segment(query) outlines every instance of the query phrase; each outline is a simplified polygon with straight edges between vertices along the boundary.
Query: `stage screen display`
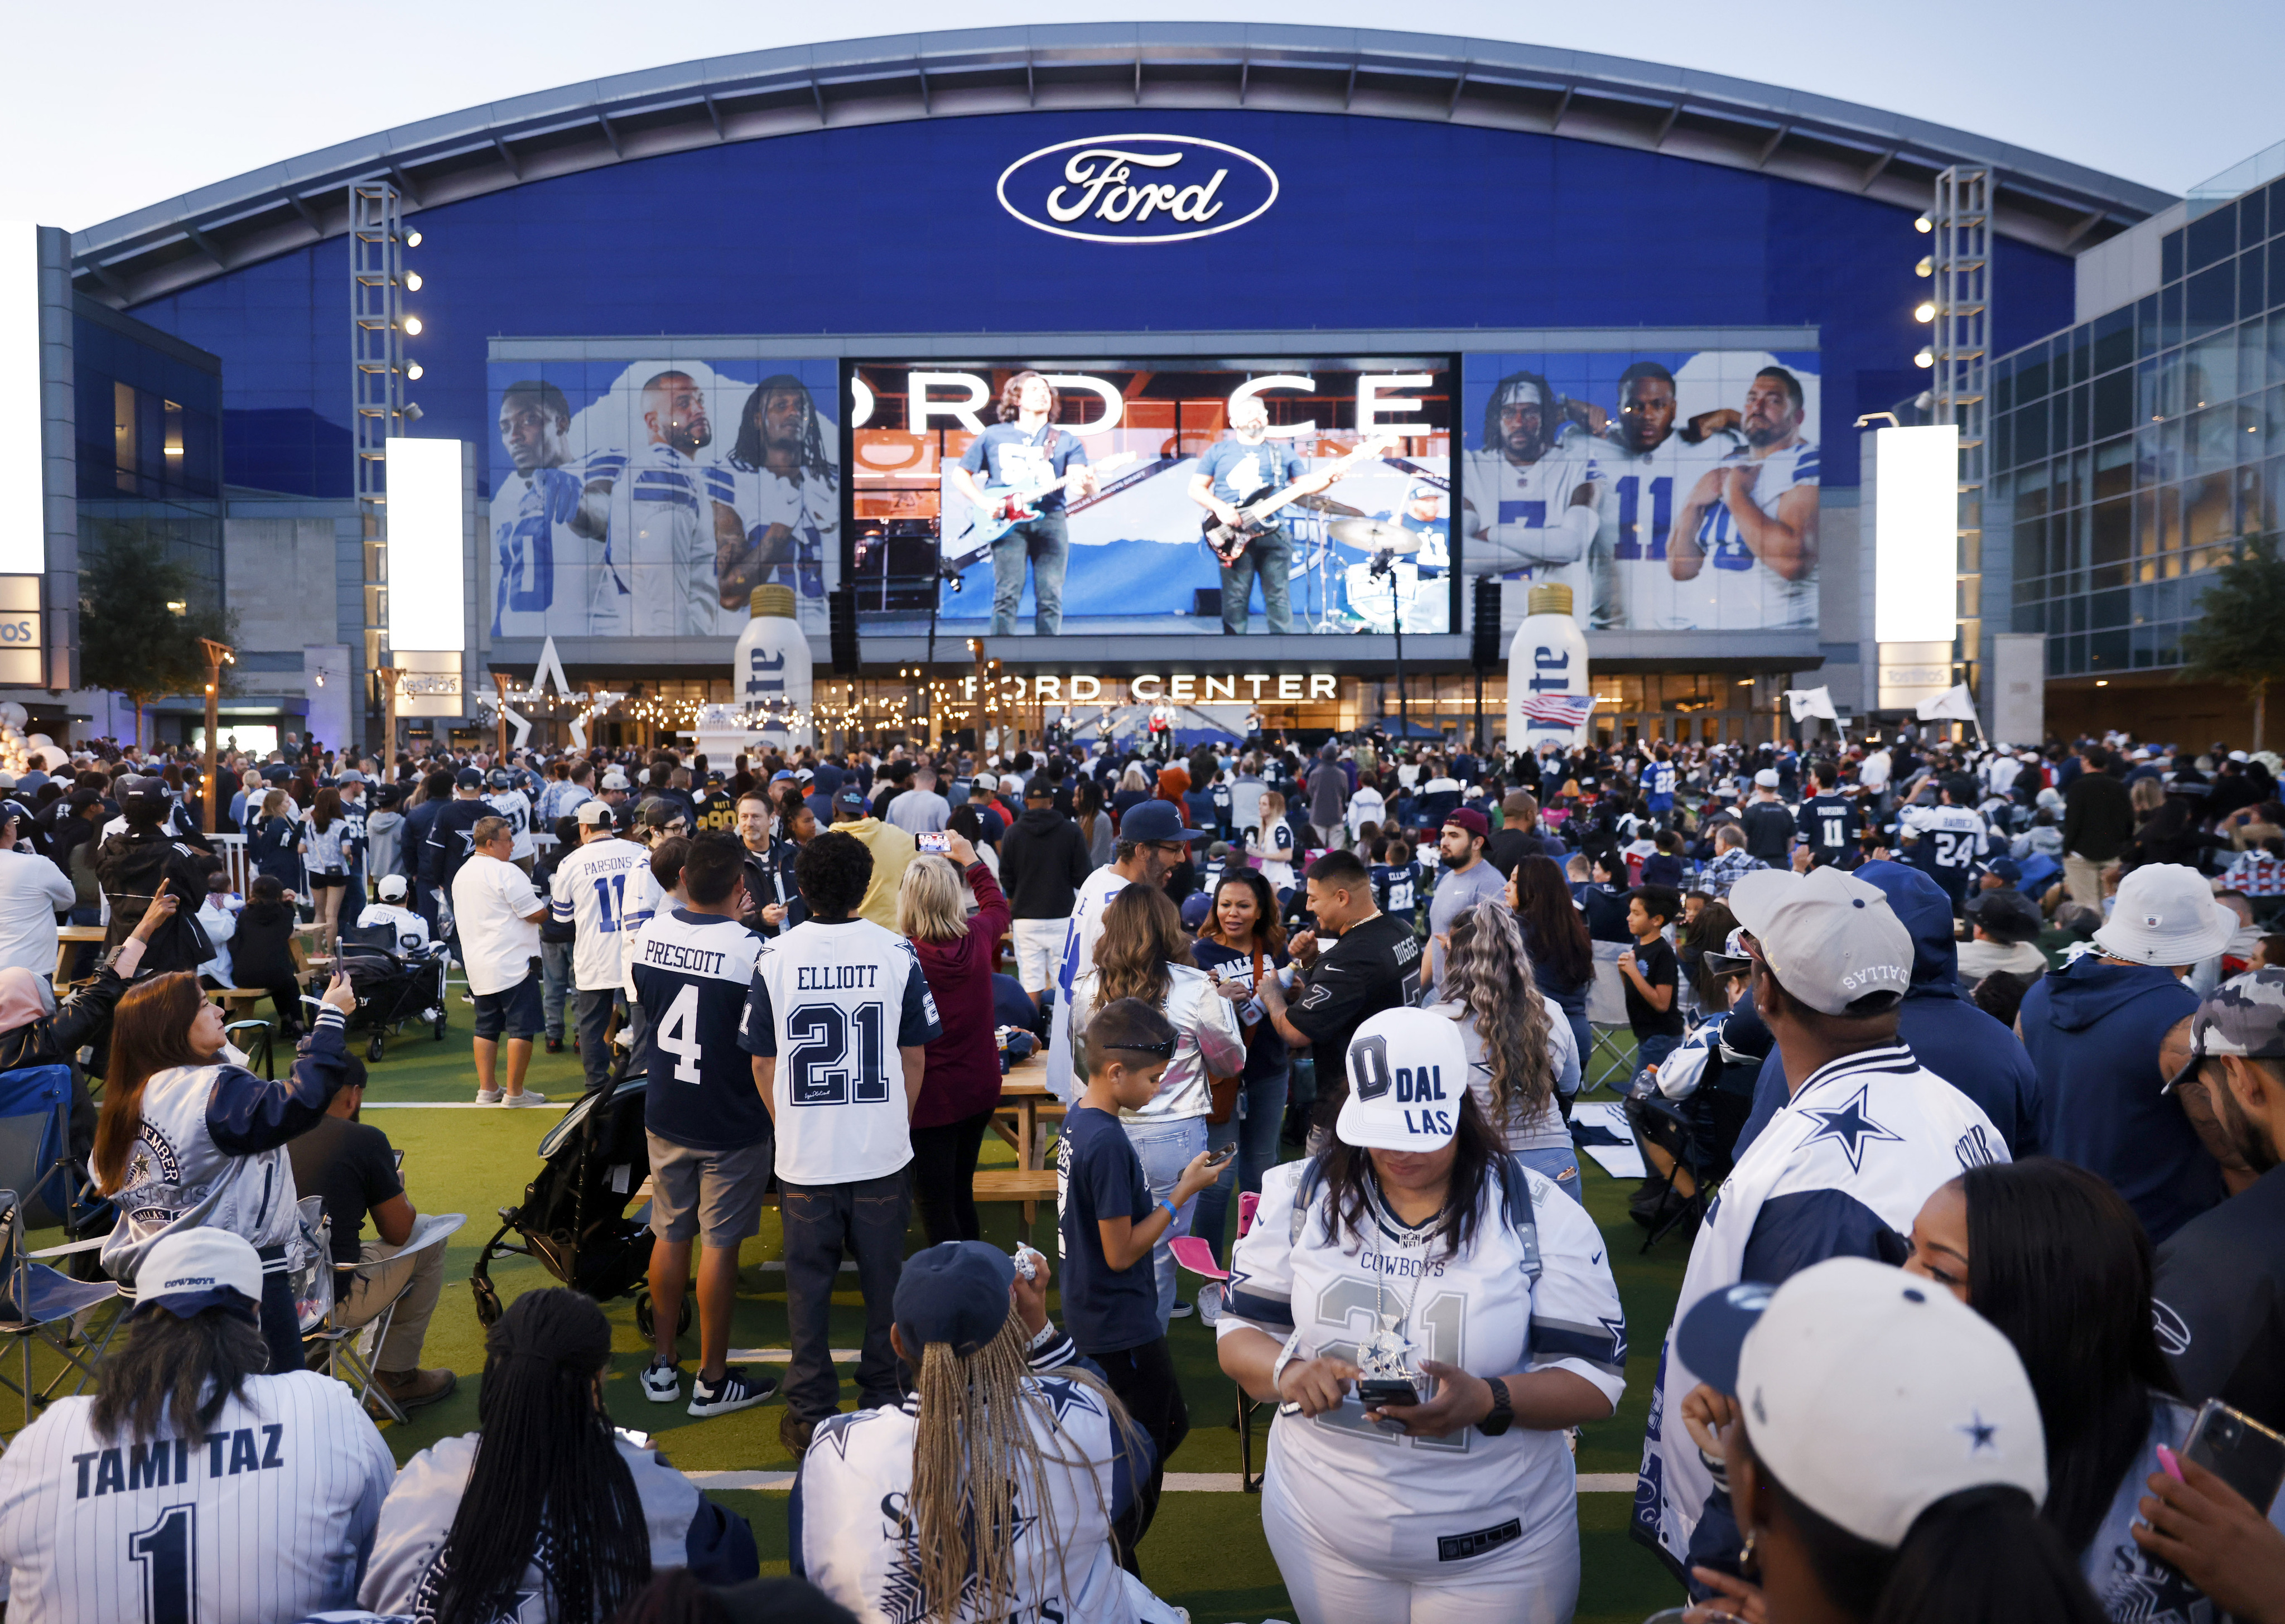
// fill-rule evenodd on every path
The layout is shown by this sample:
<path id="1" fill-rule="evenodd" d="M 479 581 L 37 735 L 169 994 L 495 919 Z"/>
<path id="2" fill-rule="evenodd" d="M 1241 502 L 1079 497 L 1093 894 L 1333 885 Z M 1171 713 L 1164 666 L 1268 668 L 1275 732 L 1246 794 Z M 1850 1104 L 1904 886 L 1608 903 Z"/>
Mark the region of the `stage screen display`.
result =
<path id="1" fill-rule="evenodd" d="M 1119 363 L 994 361 L 852 364 L 846 390 L 852 430 L 852 516 L 859 612 L 868 631 L 916 631 L 933 613 L 946 632 L 997 635 L 1441 632 L 1452 630 L 1457 600 L 1450 440 L 1456 368 L 1449 356 L 1246 362 L 1193 358 Z"/>
<path id="2" fill-rule="evenodd" d="M 1467 354 L 1463 365 L 1461 497 L 1454 544 L 1467 570 L 1519 584 L 1503 593 L 1504 623 L 1512 627 L 1527 611 L 1527 586 L 1555 582 L 1570 587 L 1574 616 L 1596 631 L 1712 632 L 1813 629 L 1818 623 L 1818 566 L 1819 377 L 1815 352 L 1647 351 Z"/>
<path id="3" fill-rule="evenodd" d="M 565 361 L 493 363 L 488 371 L 494 429 L 491 452 L 489 622 L 493 637 L 666 637 L 735 635 L 748 624 L 752 587 L 772 582 L 795 589 L 799 623 L 821 647 L 828 631 L 826 592 L 840 581 L 842 503 L 836 392 L 839 362 L 830 359 Z"/>

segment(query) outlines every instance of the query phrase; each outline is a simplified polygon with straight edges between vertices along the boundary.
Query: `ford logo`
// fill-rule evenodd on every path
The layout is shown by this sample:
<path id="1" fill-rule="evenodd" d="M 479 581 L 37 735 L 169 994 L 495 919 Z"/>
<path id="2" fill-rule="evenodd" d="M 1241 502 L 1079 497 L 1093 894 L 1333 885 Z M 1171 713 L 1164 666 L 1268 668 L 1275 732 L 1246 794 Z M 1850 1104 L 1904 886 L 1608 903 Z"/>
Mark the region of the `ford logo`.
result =
<path id="1" fill-rule="evenodd" d="M 1093 137 L 1042 148 L 1016 161 L 998 177 L 998 200 L 1013 217 L 1035 229 L 1079 240 L 1127 245 L 1190 240 L 1237 229 L 1266 213 L 1279 193 L 1278 177 L 1265 161 L 1236 147 L 1193 137 L 1154 134 Z"/>

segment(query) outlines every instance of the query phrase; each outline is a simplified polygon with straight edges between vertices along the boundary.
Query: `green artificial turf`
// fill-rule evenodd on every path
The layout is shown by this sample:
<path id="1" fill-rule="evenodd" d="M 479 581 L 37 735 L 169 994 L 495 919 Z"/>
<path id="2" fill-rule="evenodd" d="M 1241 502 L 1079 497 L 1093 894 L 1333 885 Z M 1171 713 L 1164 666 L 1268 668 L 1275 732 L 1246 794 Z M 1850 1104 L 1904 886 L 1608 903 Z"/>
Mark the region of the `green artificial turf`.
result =
<path id="1" fill-rule="evenodd" d="M 384 1432 L 400 1463 L 437 1439 L 475 1429 L 483 1341 L 467 1282 L 477 1253 L 538 1166 L 534 1147 L 561 1115 L 556 1110 L 398 1110 L 392 1103 L 473 1099 L 468 1009 L 454 984 L 451 1032 L 442 1043 L 412 1029 L 389 1043 L 385 1058 L 371 1069 L 366 1116 L 404 1154 L 408 1194 L 423 1212 L 465 1212 L 467 1224 L 446 1243 L 446 1286 L 421 1361 L 460 1374 L 458 1392 Z M 1205 1624 L 1293 1617 L 1252 1499 L 1237 1493 L 1168 1492 L 1138 1554 L 1151 1588 Z M 1678 1288 L 1687 1243 L 1669 1238 L 1646 1258 L 1637 1256 L 1643 1232 L 1627 1218 L 1624 1187 L 1581 1157 L 1587 1200 L 1609 1243 L 1632 1339 L 1627 1393 L 1615 1417 L 1584 1429 L 1577 1457 L 1582 1473 L 1634 1472 L 1659 1349 Z M 654 1434 L 667 1456 L 683 1470 L 789 1472 L 795 1463 L 778 1440 L 779 1404 L 705 1421 L 643 1398 L 636 1379 L 648 1352 L 636 1329 L 632 1298 L 607 1303 L 616 1348 L 605 1393 L 616 1423 Z M 1680 1598 L 1661 1564 L 1626 1534 L 1630 1493 L 1582 1495 L 1582 1587 L 1577 1618 L 1590 1624 L 1631 1624 Z M 1175 1473 L 1236 1473 L 1240 1463 L 1232 1385 L 1215 1366 L 1212 1332 L 1194 1317 L 1174 1323 L 1170 1338 L 1192 1419 L 1190 1438 L 1167 1465 Z M 787 1338 L 782 1274 L 760 1267 L 779 1255 L 775 1208 L 764 1211 L 762 1234 L 743 1247 L 733 1348 L 783 1348 Z M 786 1572 L 785 1495 L 764 1490 L 709 1490 L 750 1521 L 767 1572 Z M 583 1086 L 575 1054 L 534 1052 L 530 1084 L 558 1099 L 575 1099 Z M 554 1282 L 537 1262 L 512 1256 L 494 1262 L 491 1274 L 503 1300 Z M 852 1275 L 834 1302 L 832 1345 L 852 1349 L 861 1338 L 862 1310 Z M 1017 1208 L 996 1203 L 984 1207 L 985 1239 L 1011 1247 L 1022 1230 Z M 1052 1258 L 1057 1253 L 1052 1203 L 1045 1204 L 1027 1238 Z M 985 1163 L 1012 1165 L 1012 1152 L 995 1136 L 985 1139 Z M 695 1330 L 684 1341 L 686 1377 L 695 1367 Z M 1258 1471 L 1267 1416 L 1257 1417 L 1254 1460 Z M 853 1373 L 844 1367 L 844 1403 L 854 1404 Z M 915 1221 L 909 1244 L 923 1243 Z"/>

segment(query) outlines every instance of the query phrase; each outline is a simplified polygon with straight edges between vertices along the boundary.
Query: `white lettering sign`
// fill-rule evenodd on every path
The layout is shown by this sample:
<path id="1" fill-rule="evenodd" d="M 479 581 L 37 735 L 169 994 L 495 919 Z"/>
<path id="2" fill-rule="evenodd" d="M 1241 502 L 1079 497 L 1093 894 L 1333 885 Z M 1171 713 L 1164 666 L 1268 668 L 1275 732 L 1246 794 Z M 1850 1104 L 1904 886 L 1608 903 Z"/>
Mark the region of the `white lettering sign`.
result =
<path id="1" fill-rule="evenodd" d="M 1025 224 L 1056 235 L 1090 241 L 1127 244 L 1188 240 L 1235 229 L 1260 216 L 1276 200 L 1280 184 L 1268 163 L 1239 148 L 1189 136 L 1137 134 L 1088 137 L 1045 147 L 1016 161 L 999 177 L 998 193 L 1002 208 Z"/>

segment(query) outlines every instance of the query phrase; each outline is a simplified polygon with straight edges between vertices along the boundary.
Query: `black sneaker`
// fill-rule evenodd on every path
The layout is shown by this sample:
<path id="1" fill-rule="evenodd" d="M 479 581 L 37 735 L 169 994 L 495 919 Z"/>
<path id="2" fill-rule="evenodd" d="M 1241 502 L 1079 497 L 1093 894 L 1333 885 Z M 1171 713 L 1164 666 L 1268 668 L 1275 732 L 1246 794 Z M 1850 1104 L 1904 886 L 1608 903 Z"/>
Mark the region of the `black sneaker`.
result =
<path id="1" fill-rule="evenodd" d="M 545 1051 L 551 1055 L 562 1053 L 564 1048 L 563 1040 L 559 1037 L 547 1037 L 545 1042 Z"/>
<path id="2" fill-rule="evenodd" d="M 759 1376 L 742 1367 L 730 1367 L 719 1382 L 709 1383 L 702 1375 L 695 1383 L 687 1414 L 699 1418 L 730 1413 L 762 1404 L 776 1394 L 779 1384 L 774 1378 Z"/>

